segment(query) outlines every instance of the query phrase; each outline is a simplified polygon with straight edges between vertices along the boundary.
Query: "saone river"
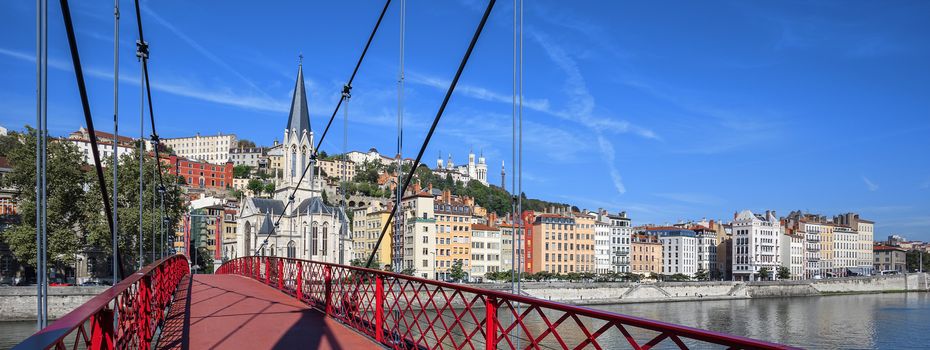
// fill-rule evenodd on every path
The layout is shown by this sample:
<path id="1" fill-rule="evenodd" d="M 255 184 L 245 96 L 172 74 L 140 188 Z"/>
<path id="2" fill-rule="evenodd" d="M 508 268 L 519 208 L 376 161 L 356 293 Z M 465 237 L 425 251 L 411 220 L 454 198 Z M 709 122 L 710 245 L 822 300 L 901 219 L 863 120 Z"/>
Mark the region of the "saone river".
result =
<path id="1" fill-rule="evenodd" d="M 710 301 L 604 305 L 593 307 L 610 311 L 787 344 L 810 349 L 930 349 L 930 295 L 926 293 L 893 293 L 889 294 L 876 294 Z M 0 322 L 0 349 L 10 348 L 33 332 L 35 322 Z M 622 343 L 613 343 L 619 348 L 628 348 Z"/>

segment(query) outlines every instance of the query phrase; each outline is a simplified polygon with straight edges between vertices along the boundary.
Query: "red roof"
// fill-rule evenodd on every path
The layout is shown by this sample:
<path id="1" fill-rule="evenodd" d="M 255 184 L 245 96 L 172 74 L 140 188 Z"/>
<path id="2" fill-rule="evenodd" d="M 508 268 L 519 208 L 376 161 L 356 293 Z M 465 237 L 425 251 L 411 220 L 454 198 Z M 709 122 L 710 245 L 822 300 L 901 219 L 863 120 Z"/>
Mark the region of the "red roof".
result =
<path id="1" fill-rule="evenodd" d="M 876 245 L 873 247 L 873 251 L 905 251 L 905 249 L 899 247 L 883 245 Z"/>
<path id="2" fill-rule="evenodd" d="M 498 231 L 499 229 L 494 227 L 482 224 L 472 224 L 471 226 L 472 230 L 491 231 Z"/>

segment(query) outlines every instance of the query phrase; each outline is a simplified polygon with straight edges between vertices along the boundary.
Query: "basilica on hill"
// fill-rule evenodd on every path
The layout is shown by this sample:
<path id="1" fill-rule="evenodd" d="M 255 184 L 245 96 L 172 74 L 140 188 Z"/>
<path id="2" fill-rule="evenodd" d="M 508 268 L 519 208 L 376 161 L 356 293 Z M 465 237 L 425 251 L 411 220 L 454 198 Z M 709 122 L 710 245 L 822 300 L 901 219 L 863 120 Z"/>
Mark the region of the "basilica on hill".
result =
<path id="1" fill-rule="evenodd" d="M 321 197 L 322 179 L 311 179 L 310 173 L 301 181 L 301 173 L 310 160 L 314 145 L 314 135 L 311 128 L 301 63 L 298 70 L 292 101 L 282 143 L 284 172 L 275 181 L 276 189 L 272 198 L 247 197 L 242 200 L 237 225 L 236 246 L 230 257 L 262 255 L 267 256 L 290 257 L 317 261 L 348 264 L 351 256 L 347 217 L 342 208 L 325 205 Z M 280 216 L 281 220 L 278 228 L 272 229 Z M 268 241 L 263 247 L 266 236 Z M 294 201 L 288 206 L 288 201 Z"/>

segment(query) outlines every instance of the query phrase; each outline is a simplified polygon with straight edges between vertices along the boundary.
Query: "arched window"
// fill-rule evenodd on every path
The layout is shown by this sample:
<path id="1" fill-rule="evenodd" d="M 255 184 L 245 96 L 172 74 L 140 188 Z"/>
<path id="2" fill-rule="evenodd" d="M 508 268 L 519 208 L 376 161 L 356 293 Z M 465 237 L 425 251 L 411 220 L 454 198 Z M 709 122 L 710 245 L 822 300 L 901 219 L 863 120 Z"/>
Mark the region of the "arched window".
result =
<path id="1" fill-rule="evenodd" d="M 322 255 L 325 256 L 327 255 L 328 233 L 328 225 L 323 225 L 322 232 Z"/>
<path id="2" fill-rule="evenodd" d="M 317 248 L 318 232 L 317 224 L 318 223 L 314 222 L 311 225 L 311 229 L 310 250 L 310 254 L 314 256 L 317 252 Z"/>
<path id="3" fill-rule="evenodd" d="M 297 155 L 296 148 L 292 148 L 291 157 L 291 177 L 296 177 L 297 157 Z"/>
<path id="4" fill-rule="evenodd" d="M 292 239 L 287 245 L 287 249 L 286 253 L 288 258 L 295 258 L 296 256 L 296 244 Z"/>
<path id="5" fill-rule="evenodd" d="M 306 166 L 307 152 L 306 147 L 303 147 L 301 150 L 301 174 L 305 168 L 306 170 Z"/>

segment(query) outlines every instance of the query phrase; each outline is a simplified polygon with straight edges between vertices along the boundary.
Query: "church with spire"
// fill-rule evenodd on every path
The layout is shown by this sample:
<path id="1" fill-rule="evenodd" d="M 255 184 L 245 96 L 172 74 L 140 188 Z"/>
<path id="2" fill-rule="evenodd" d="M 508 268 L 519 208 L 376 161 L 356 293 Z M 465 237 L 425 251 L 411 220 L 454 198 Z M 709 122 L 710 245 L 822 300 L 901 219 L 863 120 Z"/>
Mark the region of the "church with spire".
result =
<path id="1" fill-rule="evenodd" d="M 314 149 L 314 135 L 311 127 L 302 64 L 298 66 L 297 78 L 281 145 L 284 172 L 275 178 L 275 193 L 269 198 L 250 196 L 242 200 L 236 230 L 236 247 L 230 257 L 261 255 L 298 258 L 327 262 L 348 264 L 352 256 L 347 217 L 342 208 L 326 205 L 322 199 L 322 179 L 313 177 L 309 172 L 302 180 L 301 175 L 310 162 Z M 275 223 L 280 216 L 280 224 L 275 228 Z"/>

